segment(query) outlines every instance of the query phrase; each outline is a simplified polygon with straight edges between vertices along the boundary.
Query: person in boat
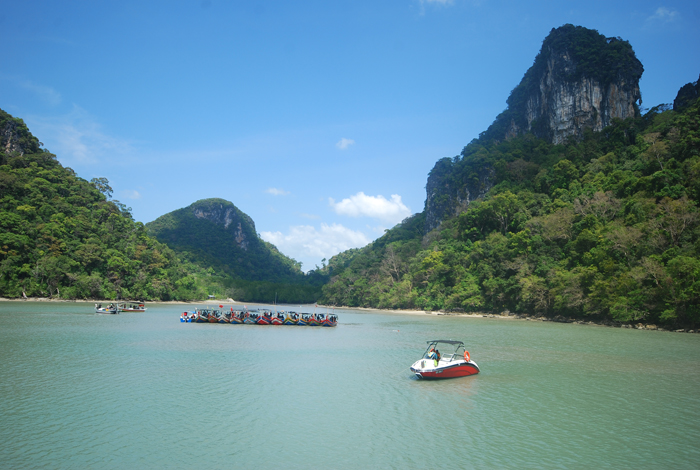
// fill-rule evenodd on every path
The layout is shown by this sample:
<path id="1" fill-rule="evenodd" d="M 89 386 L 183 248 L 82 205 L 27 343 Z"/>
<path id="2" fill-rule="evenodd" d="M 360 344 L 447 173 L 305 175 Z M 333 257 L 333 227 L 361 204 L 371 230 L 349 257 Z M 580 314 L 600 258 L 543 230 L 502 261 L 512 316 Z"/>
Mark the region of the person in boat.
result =
<path id="1" fill-rule="evenodd" d="M 426 358 L 429 359 L 436 359 L 436 357 L 435 348 L 431 348 L 429 352 L 426 354 Z"/>

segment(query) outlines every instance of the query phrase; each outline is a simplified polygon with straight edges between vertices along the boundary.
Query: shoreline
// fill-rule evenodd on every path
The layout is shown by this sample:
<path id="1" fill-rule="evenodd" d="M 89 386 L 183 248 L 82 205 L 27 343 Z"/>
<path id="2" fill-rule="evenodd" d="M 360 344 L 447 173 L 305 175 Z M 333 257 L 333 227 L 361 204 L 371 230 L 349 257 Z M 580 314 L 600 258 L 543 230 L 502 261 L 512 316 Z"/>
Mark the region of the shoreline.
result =
<path id="1" fill-rule="evenodd" d="M 330 306 L 315 304 L 298 304 L 307 307 L 315 306 L 322 309 L 329 309 L 352 310 L 368 312 L 418 316 L 422 315 L 462 317 L 467 318 L 488 318 L 504 320 L 515 320 L 566 323 L 579 325 L 600 326 L 616 328 L 685 333 L 700 333 L 700 330 L 686 329 L 671 330 L 652 324 L 640 323 L 616 323 L 610 320 L 598 321 L 587 321 L 557 316 L 551 318 L 517 314 L 512 314 L 506 310 L 505 314 L 475 313 L 461 313 L 438 311 L 431 311 L 408 309 L 384 309 L 364 307 Z M 228 299 L 210 299 L 199 301 L 146 301 L 154 304 L 187 305 L 232 304 L 258 306 L 271 306 L 271 303 L 247 302 L 236 301 L 228 297 Z M 8 298 L 0 297 L 0 302 L 25 302 L 104 303 L 114 303 L 119 301 L 113 300 L 56 299 L 36 297 L 20 298 Z M 297 304 L 284 303 L 277 306 L 292 306 Z"/>
<path id="2" fill-rule="evenodd" d="M 539 317 L 530 315 L 514 314 L 509 313 L 503 314 L 477 313 L 462 313 L 438 311 L 409 310 L 395 309 L 382 309 L 362 307 L 333 307 L 337 309 L 357 310 L 380 313 L 394 313 L 410 315 L 420 315 L 449 316 L 471 318 L 489 318 L 503 320 L 514 320 L 565 323 L 579 325 L 596 326 L 627 329 L 632 329 L 652 331 L 660 331 L 684 333 L 700 333 L 700 330 L 686 329 L 677 329 L 673 330 L 664 328 L 653 324 L 648 324 L 639 322 L 631 323 L 616 323 L 610 320 L 596 321 L 587 321 L 564 317 L 560 315 L 551 318 L 547 317 Z"/>

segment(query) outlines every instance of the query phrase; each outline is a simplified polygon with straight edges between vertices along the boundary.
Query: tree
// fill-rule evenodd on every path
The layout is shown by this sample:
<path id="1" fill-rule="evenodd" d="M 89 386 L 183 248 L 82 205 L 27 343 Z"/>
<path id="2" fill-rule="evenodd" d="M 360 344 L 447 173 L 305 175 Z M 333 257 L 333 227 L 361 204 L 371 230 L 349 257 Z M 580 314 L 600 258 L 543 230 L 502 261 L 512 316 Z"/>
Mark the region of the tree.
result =
<path id="1" fill-rule="evenodd" d="M 90 181 L 96 189 L 106 196 L 108 199 L 111 198 L 113 191 L 111 187 L 107 178 L 103 177 L 93 178 Z"/>
<path id="2" fill-rule="evenodd" d="M 663 228 L 668 234 L 671 240 L 674 245 L 679 245 L 683 233 L 694 226 L 698 220 L 698 212 L 693 201 L 690 201 L 686 196 L 681 199 L 675 200 L 668 198 L 664 198 L 659 205 L 663 214 L 661 223 Z"/>

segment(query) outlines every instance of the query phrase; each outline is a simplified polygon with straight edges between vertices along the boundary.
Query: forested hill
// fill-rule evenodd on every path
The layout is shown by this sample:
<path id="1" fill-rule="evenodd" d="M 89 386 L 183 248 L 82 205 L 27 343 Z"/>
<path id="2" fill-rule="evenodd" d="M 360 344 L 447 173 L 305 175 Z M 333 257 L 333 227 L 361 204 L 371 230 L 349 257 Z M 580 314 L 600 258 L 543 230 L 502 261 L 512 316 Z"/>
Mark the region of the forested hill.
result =
<path id="1" fill-rule="evenodd" d="M 205 269 L 212 269 L 220 275 L 230 297 L 243 300 L 272 301 L 276 298 L 283 302 L 314 302 L 320 293 L 320 286 L 327 278 L 315 272 L 307 276 L 301 270 L 301 264 L 279 252 L 275 246 L 261 239 L 258 235 L 253 220 L 230 202 L 222 199 L 212 198 L 197 201 L 189 206 L 164 215 L 146 225 L 149 233 L 173 249 L 184 259 Z"/>
<path id="2" fill-rule="evenodd" d="M 458 157 L 442 159 L 430 174 L 447 183 L 434 188 L 438 204 L 452 197 L 440 190 L 450 186 L 483 191 L 430 228 L 425 212 L 405 221 L 365 248 L 332 258 L 326 268 L 333 278 L 324 288 L 322 302 L 335 305 L 501 313 L 508 312 L 607 321 L 652 323 L 674 328 L 700 328 L 700 216 L 697 205 L 700 194 L 700 100 L 688 101 L 692 84 L 684 86 L 685 106 L 674 111 L 667 105 L 657 106 L 645 114 L 612 120 L 610 125 L 595 133 L 589 127 L 559 143 L 527 132 L 501 140 L 485 134 L 467 145 Z M 607 76 L 604 69 L 597 74 Z"/>
<path id="3" fill-rule="evenodd" d="M 207 199 L 198 201 L 189 206 L 164 215 L 146 225 L 150 233 L 160 241 L 178 251 L 191 253 L 198 259 L 208 265 L 221 267 L 234 278 L 253 280 L 286 280 L 302 274 L 299 266 L 292 260 L 281 255 L 274 247 L 269 247 L 258 237 L 253 220 L 229 202 L 222 199 Z"/>
<path id="4" fill-rule="evenodd" d="M 99 178 L 89 182 L 77 176 L 74 171 L 61 165 L 53 154 L 42 148 L 40 143 L 29 131 L 23 121 L 0 110 L 0 297 L 36 296 L 40 297 L 113 299 L 126 298 L 188 300 L 205 296 L 205 290 L 195 273 L 181 264 L 172 250 L 147 235 L 144 225 L 134 221 L 128 208 L 117 201 L 110 200 L 111 191 L 107 179 Z"/>
<path id="5" fill-rule="evenodd" d="M 111 198 L 112 190 L 106 178 L 95 178 L 89 182 L 77 176 L 73 170 L 62 166 L 29 131 L 23 121 L 0 110 L 0 297 L 45 297 L 71 299 L 200 300 L 211 294 L 249 301 L 311 302 L 320 296 L 320 286 L 328 278 L 320 273 L 303 274 L 298 263 L 284 256 L 272 245 L 258 238 L 252 219 L 227 201 L 216 199 L 199 201 L 187 208 L 168 214 L 149 224 L 151 231 L 175 247 L 175 251 L 149 234 L 147 227 L 133 219 L 129 208 Z"/>

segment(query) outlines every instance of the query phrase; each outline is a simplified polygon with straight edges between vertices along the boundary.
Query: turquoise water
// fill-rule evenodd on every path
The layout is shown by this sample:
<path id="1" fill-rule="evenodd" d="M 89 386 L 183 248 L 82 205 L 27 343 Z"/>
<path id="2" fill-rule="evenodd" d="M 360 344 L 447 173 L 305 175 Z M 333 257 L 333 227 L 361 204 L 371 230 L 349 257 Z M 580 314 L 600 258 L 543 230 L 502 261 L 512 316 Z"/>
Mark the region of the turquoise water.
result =
<path id="1" fill-rule="evenodd" d="M 498 319 L 338 311 L 340 323 L 337 328 L 191 324 L 178 322 L 183 306 L 150 304 L 147 313 L 95 316 L 92 303 L 0 302 L 0 443 L 0 468 L 469 468 L 698 468 L 700 464 L 700 335 Z M 407 367 L 423 354 L 426 339 L 462 339 L 482 371 L 478 376 L 433 382 L 415 380 Z"/>

